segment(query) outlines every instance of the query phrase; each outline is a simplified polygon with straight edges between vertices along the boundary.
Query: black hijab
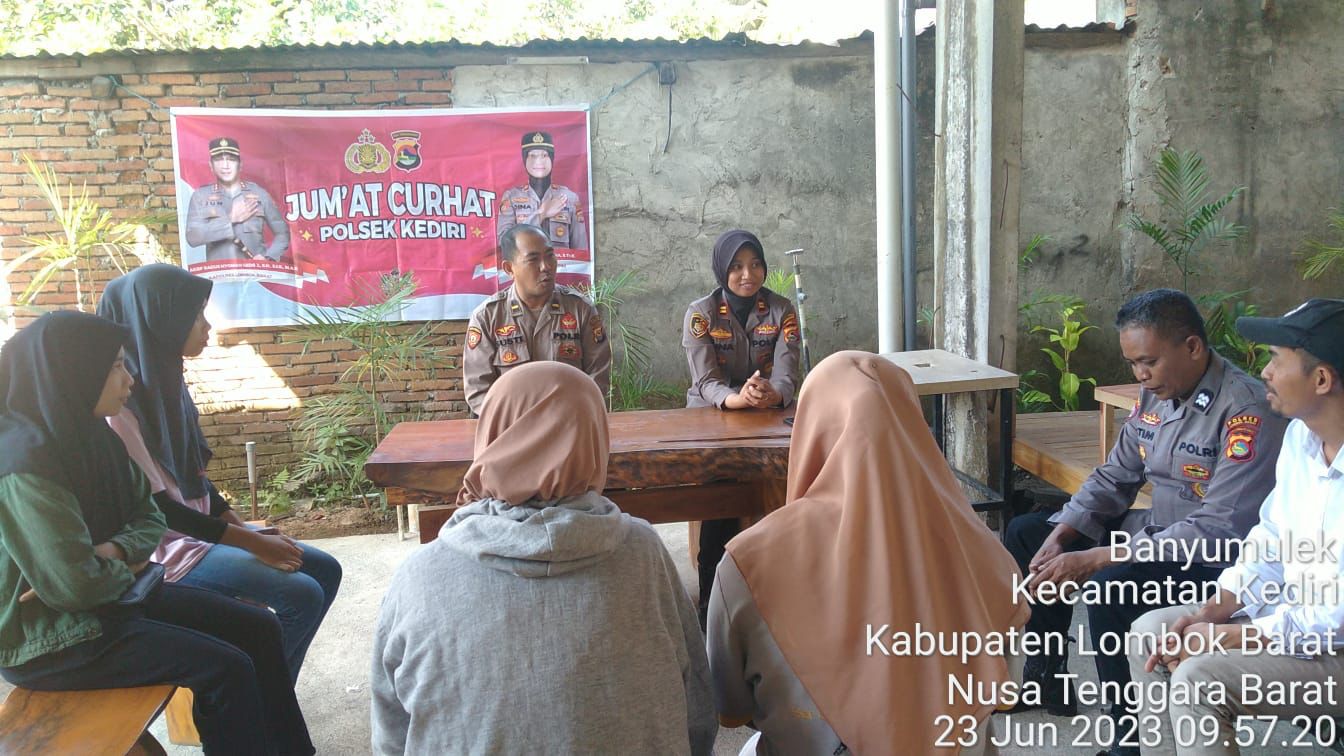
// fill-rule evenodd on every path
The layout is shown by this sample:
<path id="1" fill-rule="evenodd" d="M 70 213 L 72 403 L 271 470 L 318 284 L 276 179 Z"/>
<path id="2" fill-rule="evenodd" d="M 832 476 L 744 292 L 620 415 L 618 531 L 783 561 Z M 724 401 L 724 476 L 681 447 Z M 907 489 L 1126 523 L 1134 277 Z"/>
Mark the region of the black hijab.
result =
<path id="1" fill-rule="evenodd" d="M 743 246 L 751 247 L 762 264 L 766 263 L 761 243 L 755 235 L 742 229 L 734 229 L 721 234 L 715 242 L 712 254 L 712 268 L 726 300 L 737 321 L 744 327 L 759 295 L 743 298 L 733 293 L 728 284 L 727 272 L 733 259 Z"/>
<path id="2" fill-rule="evenodd" d="M 199 414 L 183 379 L 183 347 L 197 317 L 212 292 L 212 282 L 172 265 L 151 263 L 109 282 L 98 306 L 98 314 L 130 329 L 131 339 L 127 346 L 127 367 L 137 382 L 127 405 L 138 418 L 147 448 L 153 457 L 172 476 L 186 499 L 205 497 L 207 490 L 204 472 L 212 454 L 199 426 Z"/>
<path id="3" fill-rule="evenodd" d="M 123 444 L 103 418 L 93 414 L 119 349 L 130 339 L 128 330 L 97 316 L 66 310 L 43 315 L 9 340 L 0 351 L 0 397 L 4 400 L 0 417 L 0 476 L 15 473 L 37 474 L 66 489 L 77 498 L 93 544 L 105 542 L 131 519 L 136 489 L 130 459 Z"/>

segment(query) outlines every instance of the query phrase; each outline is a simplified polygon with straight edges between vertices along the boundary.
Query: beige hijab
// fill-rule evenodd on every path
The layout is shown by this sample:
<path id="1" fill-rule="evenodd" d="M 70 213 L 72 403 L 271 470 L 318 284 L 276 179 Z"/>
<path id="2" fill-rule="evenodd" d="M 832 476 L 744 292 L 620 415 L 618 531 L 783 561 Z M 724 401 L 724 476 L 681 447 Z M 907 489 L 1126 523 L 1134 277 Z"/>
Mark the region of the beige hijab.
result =
<path id="1" fill-rule="evenodd" d="M 934 720 L 940 715 L 987 717 L 991 706 L 947 705 L 948 676 L 954 674 L 985 683 L 1010 680 L 1005 660 L 982 655 L 964 666 L 956 657 L 866 656 L 867 625 L 891 624 L 884 640 L 889 644 L 891 632 L 914 631 L 916 621 L 927 631 L 988 633 L 1024 624 L 1030 609 L 1013 604 L 1010 580 L 1018 568 L 994 535 L 974 514 L 924 422 L 910 376 L 901 369 L 869 352 L 846 351 L 828 357 L 811 373 L 800 397 L 790 450 L 786 505 L 731 541 L 726 549 L 744 576 L 759 610 L 786 659 L 834 731 L 856 754 L 932 753 L 941 728 Z"/>
<path id="2" fill-rule="evenodd" d="M 473 461 L 466 474 L 457 501 L 459 505 L 489 497 L 517 505 L 534 500 L 545 502 L 605 489 L 609 448 L 606 408 L 600 391 L 589 376 L 577 369 L 559 362 L 536 362 L 520 366 L 503 374 L 492 386 L 476 431 Z"/>

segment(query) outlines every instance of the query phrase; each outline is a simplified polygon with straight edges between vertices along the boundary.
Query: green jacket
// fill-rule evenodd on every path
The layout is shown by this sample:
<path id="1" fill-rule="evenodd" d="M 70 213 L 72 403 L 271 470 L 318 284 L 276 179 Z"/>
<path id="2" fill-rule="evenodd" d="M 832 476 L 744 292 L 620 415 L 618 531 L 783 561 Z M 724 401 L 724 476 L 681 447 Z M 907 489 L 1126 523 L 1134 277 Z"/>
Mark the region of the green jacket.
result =
<path id="1" fill-rule="evenodd" d="M 0 667 L 13 667 L 40 656 L 98 637 L 102 627 L 92 610 L 119 597 L 133 583 L 133 576 L 126 563 L 96 556 L 77 500 L 68 490 L 39 475 L 16 473 L 0 477 Z M 131 464 L 139 490 L 136 516 L 109 540 L 123 548 L 131 564 L 149 559 L 166 529 L 165 519 L 152 500 L 146 478 Z M 39 599 L 20 603 L 19 596 L 30 587 L 35 589 Z"/>

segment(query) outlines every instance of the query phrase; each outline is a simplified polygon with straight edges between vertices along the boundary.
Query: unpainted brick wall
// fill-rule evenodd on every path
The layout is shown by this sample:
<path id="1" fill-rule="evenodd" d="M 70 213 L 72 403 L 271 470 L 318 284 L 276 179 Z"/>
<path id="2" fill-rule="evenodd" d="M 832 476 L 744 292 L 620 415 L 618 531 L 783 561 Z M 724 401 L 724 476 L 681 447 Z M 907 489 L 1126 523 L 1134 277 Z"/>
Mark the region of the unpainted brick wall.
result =
<path id="1" fill-rule="evenodd" d="M 29 247 L 24 238 L 59 232 L 46 203 L 27 177 L 23 154 L 54 170 L 61 182 L 87 187 L 90 197 L 121 221 L 163 214 L 167 225 L 152 226 L 150 245 L 160 245 L 167 260 L 180 260 L 168 108 L 177 106 L 255 108 L 358 109 L 452 107 L 452 70 L 447 68 L 282 71 L 281 70 L 133 73 L 120 74 L 122 86 L 106 99 L 94 98 L 89 75 L 74 74 L 67 80 L 23 76 L 0 80 L 0 263 L 12 261 Z M 305 348 L 287 328 L 251 328 L 219 333 L 201 357 L 188 361 L 188 378 L 201 413 L 203 430 L 216 453 L 209 474 L 224 490 L 243 495 L 247 488 L 244 441 L 256 441 L 261 481 L 296 463 L 303 442 L 291 431 L 306 399 L 335 389 L 354 354 L 346 344 L 318 343 Z M 427 419 L 466 416 L 460 372 L 445 366 L 432 373 L 415 370 L 399 376 L 384 395 L 386 409 L 394 415 L 421 412 Z M 66 270 L 44 287 L 34 304 L 47 309 L 76 307 L 76 276 Z M 119 274 L 111 265 L 99 265 L 82 276 L 84 309 L 91 310 L 107 281 Z M 461 352 L 462 322 L 442 322 L 433 328 L 452 363 Z M 29 260 L 0 285 L 0 301 L 6 284 L 17 298 L 42 264 Z M 15 325 L 21 326 L 31 318 L 19 317 Z"/>

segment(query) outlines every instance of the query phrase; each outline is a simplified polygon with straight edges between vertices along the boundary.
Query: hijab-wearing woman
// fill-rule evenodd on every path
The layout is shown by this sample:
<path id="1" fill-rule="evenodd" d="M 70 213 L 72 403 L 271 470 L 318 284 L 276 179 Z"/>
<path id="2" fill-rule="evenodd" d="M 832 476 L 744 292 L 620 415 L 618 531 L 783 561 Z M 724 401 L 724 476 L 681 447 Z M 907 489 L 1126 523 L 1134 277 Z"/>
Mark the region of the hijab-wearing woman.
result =
<path id="1" fill-rule="evenodd" d="M 200 429 L 197 409 L 183 380 L 184 358 L 200 355 L 208 341 L 210 325 L 203 314 L 213 283 L 172 265 L 152 263 L 111 281 L 98 305 L 99 314 L 130 329 L 127 367 L 136 382 L 126 408 L 108 421 L 148 478 L 169 528 L 154 558 L 166 566 L 168 581 L 208 589 L 272 608 L 283 627 L 285 654 L 292 677 L 296 680 L 305 655 L 339 588 L 342 573 L 339 563 L 325 552 L 276 533 L 262 534 L 245 526 L 204 473 L 212 454 Z"/>
<path id="2" fill-rule="evenodd" d="M 128 330 L 95 316 L 66 311 L 44 315 L 10 339 L 0 351 L 0 616 L 0 676 L 15 685 L 42 691 L 122 687 L 168 683 L 188 687 L 195 693 L 195 719 L 206 753 L 314 754 L 283 658 L 279 624 L 270 612 L 205 590 L 164 585 L 138 608 L 113 607 L 158 544 L 165 526 L 144 478 L 104 419 L 120 411 L 133 382 L 123 363 Z"/>
<path id="3" fill-rule="evenodd" d="M 828 357 L 813 370 L 802 393 L 791 440 L 786 505 L 728 543 L 711 598 L 707 638 L 720 722 L 729 727 L 752 721 L 761 734 L 756 754 L 880 753 L 943 753 L 934 745 L 948 724 L 965 715 L 984 721 L 992 707 L 948 703 L 949 674 L 984 685 L 1010 680 L 1004 657 L 978 654 L 963 664 L 957 657 L 868 654 L 866 629 L 888 627 L 881 637 L 890 644 L 892 633 L 914 632 L 916 623 L 927 632 L 976 634 L 981 638 L 1025 624 L 1030 609 L 1013 601 L 1011 578 L 1016 572 L 1014 560 L 973 512 L 926 426 L 909 375 L 888 361 L 870 353 L 850 351 Z"/>
<path id="4" fill-rule="evenodd" d="M 767 268 L 762 244 L 755 235 L 740 228 L 723 233 L 715 242 L 710 262 L 719 287 L 707 296 L 692 303 L 685 314 L 683 342 L 691 372 L 691 385 L 687 393 L 687 407 L 717 407 L 723 410 L 782 407 L 792 402 L 798 380 L 800 331 L 792 301 L 764 287 Z M 699 604 L 702 624 L 716 565 L 722 559 L 724 546 L 740 529 L 736 518 L 701 522 L 698 538 Z"/>
<path id="5" fill-rule="evenodd" d="M 373 749 L 376 754 L 533 753 L 710 754 L 716 731 L 703 642 L 694 612 L 671 557 L 650 524 L 625 514 L 601 495 L 607 478 L 608 432 L 604 399 L 591 378 L 576 368 L 557 362 L 534 362 L 506 372 L 494 385 L 476 429 L 474 460 L 465 477 L 457 510 L 433 542 L 413 553 L 396 572 L 384 598 L 375 635 L 371 674 Z"/>

